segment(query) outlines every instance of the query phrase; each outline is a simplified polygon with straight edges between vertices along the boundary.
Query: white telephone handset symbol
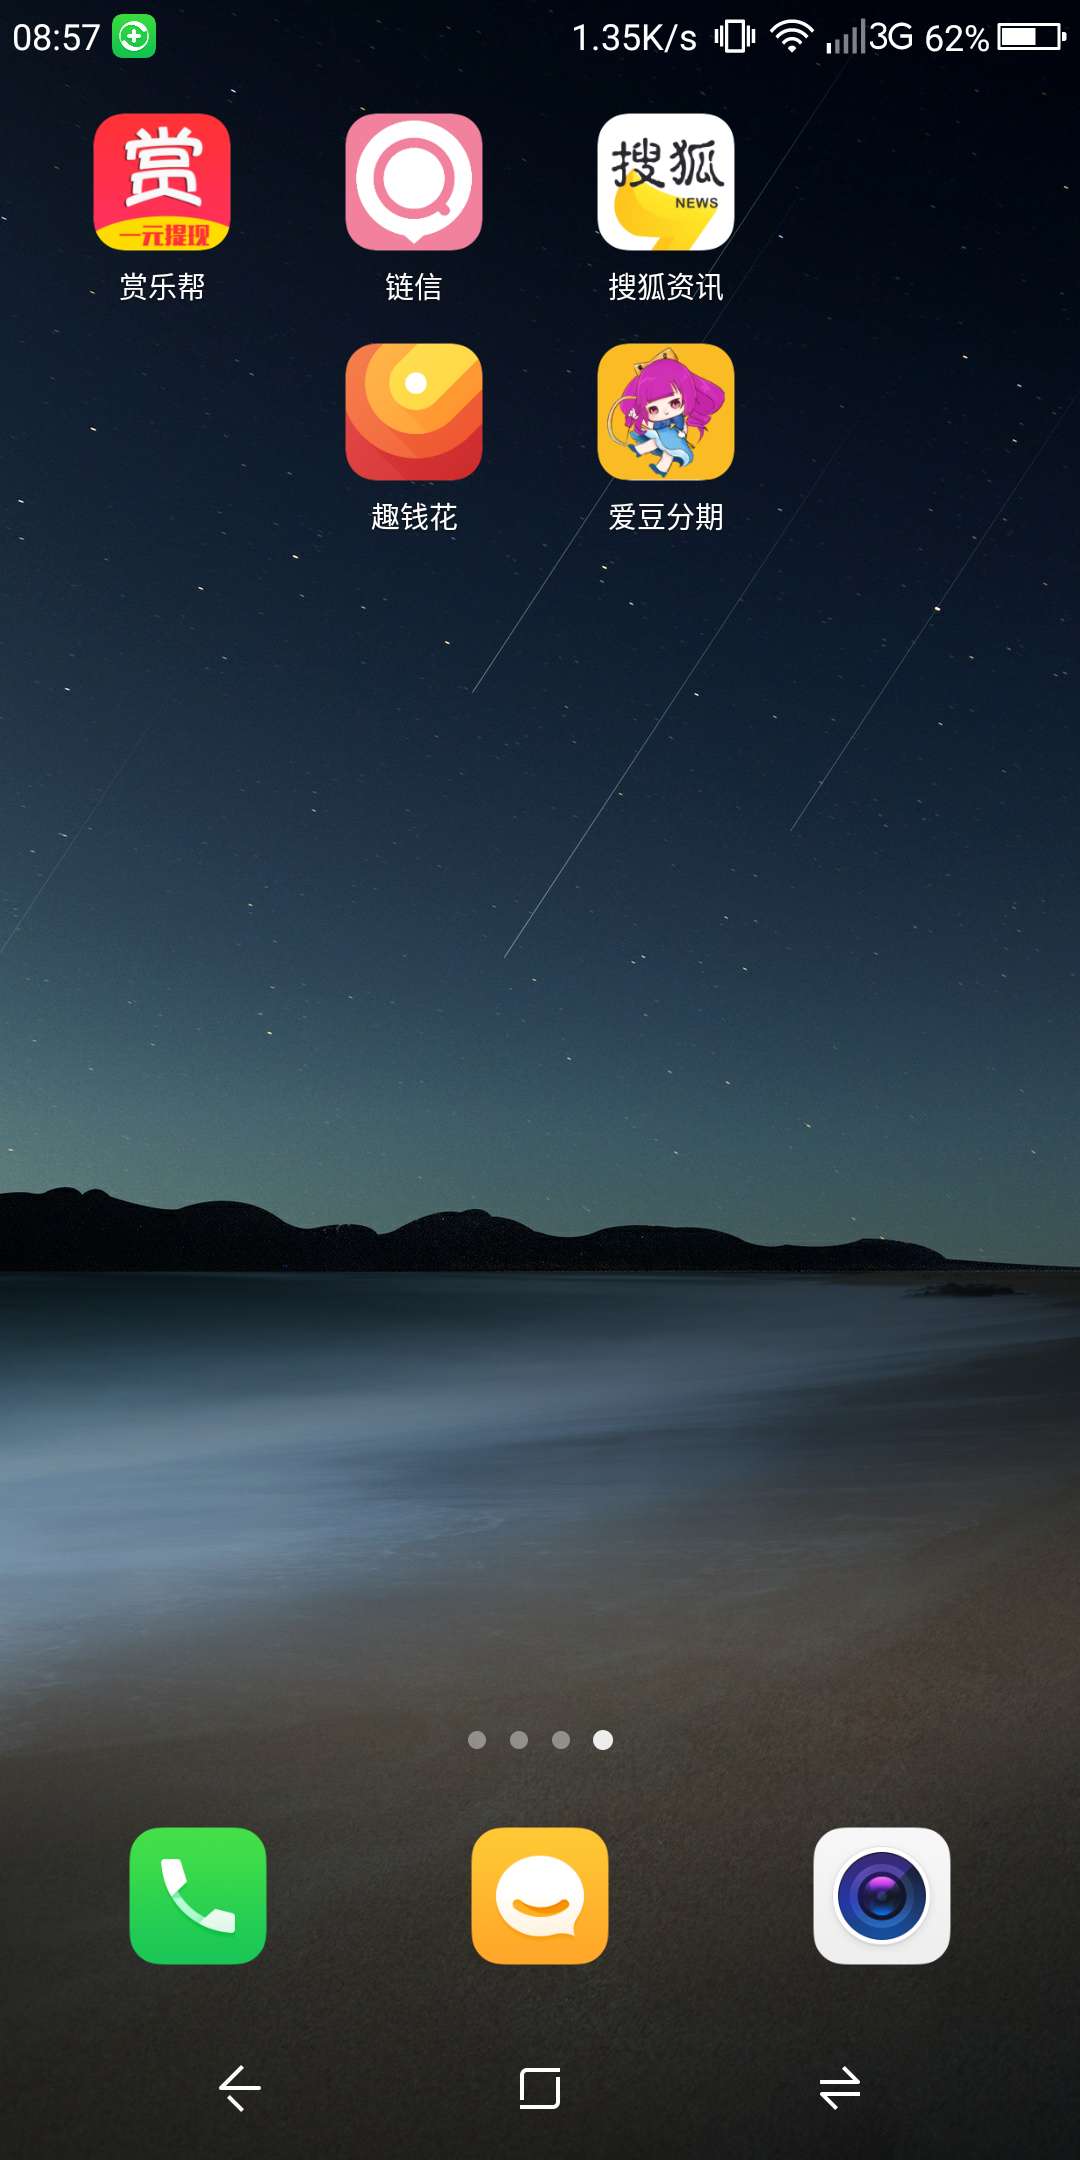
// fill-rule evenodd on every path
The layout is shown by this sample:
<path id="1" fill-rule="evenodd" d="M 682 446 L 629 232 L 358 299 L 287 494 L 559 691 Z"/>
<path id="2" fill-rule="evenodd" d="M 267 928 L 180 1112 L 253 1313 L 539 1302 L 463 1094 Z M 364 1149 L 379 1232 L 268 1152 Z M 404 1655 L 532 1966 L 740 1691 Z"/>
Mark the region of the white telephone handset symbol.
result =
<path id="1" fill-rule="evenodd" d="M 185 1870 L 180 1860 L 176 1858 L 163 1858 L 159 1864 L 166 1889 L 179 1910 L 192 1921 L 200 1926 L 221 1934 L 234 1934 L 236 1927 L 236 1914 L 216 1907 L 205 1915 L 200 1913 L 180 1894 L 187 1881 Z"/>

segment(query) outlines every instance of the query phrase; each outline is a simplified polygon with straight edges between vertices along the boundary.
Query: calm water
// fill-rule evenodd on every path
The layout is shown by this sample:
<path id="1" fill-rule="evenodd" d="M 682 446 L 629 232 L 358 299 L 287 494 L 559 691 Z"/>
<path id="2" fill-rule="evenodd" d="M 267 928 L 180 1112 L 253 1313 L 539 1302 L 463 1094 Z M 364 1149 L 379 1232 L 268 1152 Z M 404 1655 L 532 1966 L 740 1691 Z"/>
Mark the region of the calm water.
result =
<path id="1" fill-rule="evenodd" d="M 902 1289 L 781 1280 L 380 1277 L 7 1278 L 0 1281 L 0 1659 L 21 1689 L 54 1684 L 66 1660 L 117 1633 L 165 1627 L 235 1601 L 305 1595 L 313 1588 L 409 1581 L 429 1568 L 476 1570 L 492 1551 L 566 1549 L 628 1523 L 662 1538 L 674 1510 L 704 1522 L 722 1581 L 739 1584 L 748 1554 L 775 1573 L 815 1541 L 867 1540 L 954 1519 L 1036 1467 L 1005 1427 L 985 1439 L 897 1436 L 884 1409 L 853 1411 L 889 1375 L 956 1376 L 975 1352 L 1080 1331 L 1080 1316 L 1027 1298 L 958 1304 L 914 1298 Z"/>

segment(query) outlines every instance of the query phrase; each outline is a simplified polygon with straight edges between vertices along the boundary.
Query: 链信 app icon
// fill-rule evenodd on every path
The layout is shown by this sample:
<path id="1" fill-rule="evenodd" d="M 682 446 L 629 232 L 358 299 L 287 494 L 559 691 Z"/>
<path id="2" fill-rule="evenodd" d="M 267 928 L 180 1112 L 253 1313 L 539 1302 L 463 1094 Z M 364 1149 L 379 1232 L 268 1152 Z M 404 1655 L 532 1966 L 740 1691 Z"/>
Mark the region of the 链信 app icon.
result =
<path id="1" fill-rule="evenodd" d="M 937 1961 L 949 1946 L 951 1921 L 951 1859 L 947 1841 L 936 1832 L 922 1827 L 835 1828 L 821 1837 L 814 1851 L 813 1914 L 815 1946 L 832 1963 L 866 1965 L 913 1965 Z"/>
<path id="2" fill-rule="evenodd" d="M 693 341 L 660 348 L 647 342 L 614 346 L 604 355 L 598 370 L 597 442 L 599 460 L 604 470 L 620 481 L 709 481 L 726 473 L 734 457 L 734 369 L 729 355 L 720 347 Z"/>
<path id="3" fill-rule="evenodd" d="M 471 1919 L 473 1946 L 487 1963 L 516 1965 L 562 1965 L 591 1963 L 603 1953 L 609 1936 L 609 1857 L 604 1840 L 587 1828 L 539 1828 L 495 1828 L 483 1834 L 472 1848 Z"/>
<path id="4" fill-rule="evenodd" d="M 256 1833 L 244 1828 L 172 1827 L 149 1829 L 136 1838 L 130 1853 L 130 1938 L 133 1949 L 146 1963 L 172 1965 L 219 1965 L 251 1962 L 264 1948 L 267 1929 L 267 1865 L 265 1847 Z"/>
<path id="5" fill-rule="evenodd" d="M 95 133 L 93 159 L 93 220 L 98 237 L 107 247 L 125 251 L 197 254 L 222 244 L 230 225 L 230 137 L 224 125 L 214 117 L 198 113 L 116 114 L 102 122 Z"/>
<path id="6" fill-rule="evenodd" d="M 717 248 L 730 238 L 734 227 L 734 138 L 730 126 L 718 116 L 709 114 L 627 114 L 617 115 L 603 125 L 598 138 L 597 217 L 602 237 L 615 248 L 637 251 L 682 252 Z"/>
<path id="7" fill-rule="evenodd" d="M 470 348 L 456 344 L 381 344 L 365 345 L 352 354 L 346 370 L 346 455 L 350 467 L 364 479 L 399 481 L 450 481 L 469 476 L 481 462 L 483 435 L 483 376 L 480 361 Z"/>
<path id="8" fill-rule="evenodd" d="M 456 113 L 413 114 L 385 113 L 363 116 L 352 125 L 346 139 L 346 225 L 352 239 L 367 250 L 457 250 L 469 246 L 481 231 L 483 202 L 481 133 L 472 121 Z"/>

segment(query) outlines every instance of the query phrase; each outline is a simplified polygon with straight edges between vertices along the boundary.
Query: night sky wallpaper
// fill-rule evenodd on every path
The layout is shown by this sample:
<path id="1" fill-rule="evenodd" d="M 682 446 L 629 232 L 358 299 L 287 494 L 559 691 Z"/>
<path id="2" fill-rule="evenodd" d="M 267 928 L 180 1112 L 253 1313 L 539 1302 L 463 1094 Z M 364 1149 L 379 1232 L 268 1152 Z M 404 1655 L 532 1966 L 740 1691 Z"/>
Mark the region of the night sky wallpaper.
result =
<path id="1" fill-rule="evenodd" d="M 351 1218 L 383 1228 L 434 1209 L 484 1207 L 566 1233 L 627 1219 L 714 1224 L 760 1240 L 905 1236 L 975 1258 L 1076 1261 L 1077 921 L 1072 277 L 1072 58 L 913 52 L 844 60 L 760 38 L 751 53 L 581 54 L 568 10 L 412 12 L 163 10 L 154 60 L 121 65 L 108 50 L 11 56 L 6 240 L 4 786 L 0 808 L 5 1186 L 95 1185 L 158 1206 L 231 1195 L 307 1224 Z M 610 503 L 648 490 L 607 480 L 595 461 L 595 367 L 609 345 L 632 339 L 718 341 L 734 359 L 740 410 L 733 468 L 686 499 L 723 502 L 723 531 L 611 532 Z M 616 111 L 718 110 L 736 134 L 736 232 L 718 256 L 677 261 L 722 272 L 723 301 L 611 302 L 611 273 L 648 265 L 601 242 L 595 224 L 595 134 Z M 216 113 L 233 139 L 232 231 L 205 259 L 202 302 L 123 303 L 125 256 L 102 247 L 91 225 L 91 139 L 101 117 L 143 104 Z M 344 363 L 366 341 L 421 337 L 468 343 L 485 368 L 484 462 L 471 478 L 408 496 L 457 502 L 456 532 L 372 531 L 372 504 L 394 492 L 351 473 L 342 454 Z M 417 261 L 443 278 L 439 303 L 388 303 L 389 256 L 356 247 L 343 223 L 341 140 L 359 113 L 413 107 L 470 115 L 485 137 L 484 230 L 471 248 Z"/>
<path id="2" fill-rule="evenodd" d="M 1080 1380 L 1076 240 L 1076 48 L 998 53 L 993 25 L 844 56 L 850 16 L 721 50 L 707 14 L 615 28 L 576 9 L 427 7 L 161 8 L 153 57 L 63 49 L 63 24 L 18 32 L 5 52 L 3 785 L 0 793 L 0 1733 L 7 2003 L 0 2143 L 21 2160 L 193 2160 L 254 2136 L 266 2160 L 536 2160 L 529 2071 L 558 2082 L 562 2160 L 813 2160 L 853 2134 L 879 2160 L 1059 2160 L 1076 2148 L 1076 1902 L 1061 1892 L 1076 1803 Z M 726 122 L 734 137 L 734 230 L 715 251 L 624 251 L 597 226 L 597 133 L 620 116 Z M 357 244 L 369 208 L 345 200 L 343 148 L 392 116 L 459 115 L 483 136 L 483 226 L 467 246 L 409 254 Z M 154 113 L 206 116 L 208 225 L 222 225 L 220 122 L 232 139 L 231 224 L 221 244 L 177 255 L 103 244 L 94 225 L 92 143 Z M 353 469 L 406 456 L 412 419 L 381 344 L 455 346 L 430 365 L 457 474 L 417 484 Z M 672 353 L 711 432 L 688 447 L 651 360 Z M 625 395 L 660 405 L 654 474 L 627 448 Z M 113 177 L 96 214 L 115 235 L 139 218 Z"/>

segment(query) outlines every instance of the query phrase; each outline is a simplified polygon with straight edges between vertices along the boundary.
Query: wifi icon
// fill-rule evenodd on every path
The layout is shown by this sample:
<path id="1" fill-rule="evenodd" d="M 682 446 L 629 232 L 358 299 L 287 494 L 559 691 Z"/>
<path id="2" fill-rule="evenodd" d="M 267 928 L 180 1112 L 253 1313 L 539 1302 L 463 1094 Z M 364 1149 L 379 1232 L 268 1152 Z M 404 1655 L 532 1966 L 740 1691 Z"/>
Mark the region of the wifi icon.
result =
<path id="1" fill-rule="evenodd" d="M 794 52 L 813 35 L 814 26 L 801 19 L 786 18 L 771 26 L 771 34 L 789 51 Z"/>

